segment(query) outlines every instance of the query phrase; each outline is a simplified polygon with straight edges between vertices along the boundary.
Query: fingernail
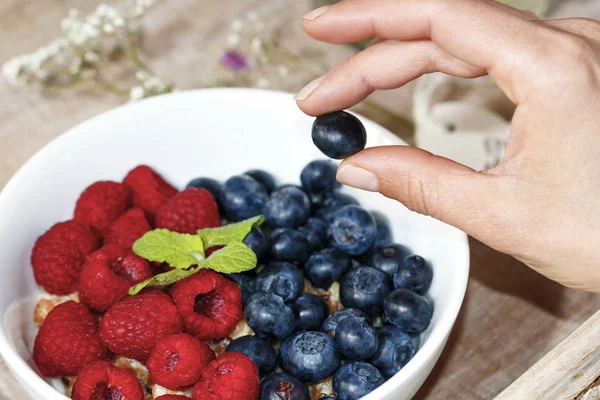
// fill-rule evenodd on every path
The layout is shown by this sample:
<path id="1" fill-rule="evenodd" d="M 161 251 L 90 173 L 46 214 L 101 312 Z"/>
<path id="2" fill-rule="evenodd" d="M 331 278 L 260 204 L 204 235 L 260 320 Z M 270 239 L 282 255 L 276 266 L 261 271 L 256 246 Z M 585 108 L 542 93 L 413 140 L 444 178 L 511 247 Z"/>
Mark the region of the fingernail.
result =
<path id="1" fill-rule="evenodd" d="M 294 99 L 297 100 L 303 100 L 307 98 L 319 85 L 323 79 L 323 77 L 319 77 L 311 82 L 302 89 L 295 95 Z"/>
<path id="2" fill-rule="evenodd" d="M 379 185 L 377 177 L 369 171 L 359 167 L 349 164 L 341 166 L 337 173 L 337 180 L 341 183 L 356 188 L 373 192 L 377 192 L 379 189 Z"/>
<path id="3" fill-rule="evenodd" d="M 304 16 L 303 19 L 308 20 L 314 20 L 323 14 L 331 8 L 331 6 L 324 6 L 313 10 Z"/>

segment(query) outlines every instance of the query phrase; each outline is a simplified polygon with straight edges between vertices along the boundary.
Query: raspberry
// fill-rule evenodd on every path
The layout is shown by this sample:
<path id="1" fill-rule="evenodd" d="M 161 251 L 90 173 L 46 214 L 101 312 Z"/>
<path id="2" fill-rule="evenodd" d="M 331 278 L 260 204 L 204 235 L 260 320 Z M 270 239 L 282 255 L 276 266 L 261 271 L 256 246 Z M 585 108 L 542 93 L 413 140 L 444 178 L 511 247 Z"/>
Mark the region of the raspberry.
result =
<path id="1" fill-rule="evenodd" d="M 103 247 L 89 256 L 84 264 L 80 277 L 79 289 L 81 302 L 95 311 L 104 312 L 120 300 L 127 296 L 130 287 L 153 276 L 147 261 L 139 257 L 129 250 L 125 250 L 113 243 Z"/>
<path id="2" fill-rule="evenodd" d="M 186 396 L 182 395 L 166 394 L 156 398 L 155 400 L 190 400 L 190 398 Z"/>
<path id="3" fill-rule="evenodd" d="M 104 237 L 104 245 L 112 244 L 116 244 L 126 249 L 131 249 L 136 240 L 152 229 L 147 220 L 141 208 L 130 208 L 115 221 L 110 225 Z"/>
<path id="4" fill-rule="evenodd" d="M 99 338 L 97 318 L 92 315 L 84 305 L 71 301 L 56 306 L 48 315 L 35 338 L 33 358 L 42 375 L 47 377 L 66 376 L 76 375 L 83 367 L 92 362 L 107 359 L 109 354 Z"/>
<path id="5" fill-rule="evenodd" d="M 124 369 L 119 368 L 107 362 L 101 361 L 87 365 L 78 375 L 73 387 L 72 396 L 72 400 L 143 400 L 144 396 L 143 389 L 135 374 Z"/>
<path id="6" fill-rule="evenodd" d="M 151 350 L 160 339 L 168 335 L 181 333 L 182 327 L 181 317 L 169 296 L 157 290 L 153 290 L 148 292 L 129 297 L 114 305 L 106 312 L 100 325 L 100 336 L 107 347 L 114 353 L 143 362 L 148 358 Z"/>
<path id="7" fill-rule="evenodd" d="M 130 190 L 124 185 L 120 183 L 108 181 L 101 181 L 93 184 L 84 191 L 77 202 L 75 210 L 75 220 L 88 225 L 94 232 L 101 236 L 105 233 L 111 223 L 115 221 L 131 204 L 132 200 L 132 195 Z"/>
<path id="8" fill-rule="evenodd" d="M 177 190 L 169 184 L 159 175 L 148 166 L 142 165 L 131 170 L 122 182 L 131 189 L 133 193 L 133 202 L 134 206 L 139 207 L 145 212 L 150 221 L 154 221 L 154 216 L 163 205 L 172 197 L 177 193 Z"/>
<path id="9" fill-rule="evenodd" d="M 219 339 L 225 337 L 234 330 L 238 322 L 242 317 L 242 293 L 236 284 L 223 276 L 211 270 L 202 270 L 197 273 L 176 283 L 172 289 L 172 296 L 182 317 L 187 332 L 202 340 Z"/>
<path id="10" fill-rule="evenodd" d="M 36 241 L 32 252 L 31 259 L 36 282 L 43 287 L 49 293 L 57 295 L 67 295 L 77 290 L 81 269 L 86 257 L 99 247 L 99 240 L 88 228 L 74 221 L 69 221 L 56 224 Z"/>
<path id="11" fill-rule="evenodd" d="M 146 363 L 146 366 L 153 381 L 166 388 L 174 390 L 195 384 L 200 378 L 202 368 L 206 366 L 209 362 L 215 359 L 215 354 L 207 345 L 194 337 L 186 334 L 179 334 L 164 337 L 154 346 Z"/>
<path id="12" fill-rule="evenodd" d="M 215 360 L 202 370 L 202 375 L 200 381 L 193 387 L 192 400 L 254 400 L 258 399 L 259 393 L 259 372 L 257 366 L 247 357 L 241 353 L 231 352 L 227 352 L 222 354 Z"/>
<path id="13" fill-rule="evenodd" d="M 220 226 L 220 218 L 217 204 L 213 196 L 207 190 L 191 187 L 179 193 L 172 198 L 160 209 L 156 215 L 156 228 L 164 228 L 175 232 L 194 234 L 199 230 L 203 228 Z"/>

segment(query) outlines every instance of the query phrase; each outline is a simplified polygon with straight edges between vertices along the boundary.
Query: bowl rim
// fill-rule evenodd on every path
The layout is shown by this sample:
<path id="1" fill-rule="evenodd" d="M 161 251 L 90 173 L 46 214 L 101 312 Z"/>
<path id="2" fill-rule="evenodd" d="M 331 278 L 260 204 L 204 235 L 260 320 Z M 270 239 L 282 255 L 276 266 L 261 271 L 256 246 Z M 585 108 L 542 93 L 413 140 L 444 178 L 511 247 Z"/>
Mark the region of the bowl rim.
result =
<path id="1" fill-rule="evenodd" d="M 391 393 L 405 382 L 418 374 L 419 370 L 435 357 L 439 349 L 443 348 L 455 322 L 465 297 L 470 267 L 470 254 L 467 234 L 456 230 L 462 244 L 459 256 L 455 262 L 456 272 L 450 300 L 446 305 L 446 311 L 441 317 L 413 358 L 402 370 L 374 391 L 362 398 L 364 400 L 373 400 Z M 278 97 L 287 102 L 293 97 L 293 93 L 253 88 L 206 88 L 204 89 L 187 90 L 149 98 L 137 102 L 124 104 L 110 109 L 79 123 L 57 136 L 39 150 L 23 164 L 9 180 L 0 193 L 0 209 L 2 209 L 9 198 L 13 188 L 20 184 L 32 170 L 36 168 L 46 153 L 57 150 L 74 136 L 83 134 L 87 126 L 99 119 L 109 118 L 114 114 L 121 113 L 130 108 L 146 107 L 152 103 L 169 101 L 182 96 L 209 96 L 215 93 L 227 92 L 233 95 L 257 95 Z M 0 322 L 0 353 L 7 366 L 20 384 L 27 383 L 26 391 L 34 391 L 48 400 L 68 400 L 68 397 L 60 393 L 34 370 L 12 345 L 5 330 L 5 315 Z M 400 145 L 407 144 L 381 125 L 355 112 L 362 120 L 379 128 L 378 134 L 383 136 L 389 143 Z"/>

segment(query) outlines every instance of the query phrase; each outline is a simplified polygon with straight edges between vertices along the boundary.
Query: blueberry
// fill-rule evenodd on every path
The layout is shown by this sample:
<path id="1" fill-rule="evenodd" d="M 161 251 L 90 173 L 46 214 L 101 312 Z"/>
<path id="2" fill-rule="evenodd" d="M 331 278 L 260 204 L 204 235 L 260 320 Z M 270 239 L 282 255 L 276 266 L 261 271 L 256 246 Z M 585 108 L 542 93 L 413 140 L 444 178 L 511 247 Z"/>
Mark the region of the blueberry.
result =
<path id="1" fill-rule="evenodd" d="M 258 367 L 261 375 L 267 374 L 271 372 L 275 369 L 277 362 L 277 353 L 269 341 L 258 336 L 243 336 L 232 341 L 227 347 L 225 351 L 242 353 L 252 360 Z"/>
<path id="2" fill-rule="evenodd" d="M 394 326 L 385 326 L 378 331 L 379 346 L 371 361 L 373 365 L 377 367 L 387 379 L 395 374 L 409 362 L 415 354 L 416 350 L 411 338 L 408 334 L 401 329 Z"/>
<path id="3" fill-rule="evenodd" d="M 221 203 L 228 218 L 232 221 L 236 222 L 262 214 L 266 203 L 268 199 L 268 195 L 266 189 L 254 179 L 246 175 L 235 176 L 227 180 L 223 186 L 220 197 Z"/>
<path id="4" fill-rule="evenodd" d="M 248 235 L 244 238 L 243 243 L 247 245 L 256 255 L 259 261 L 263 260 L 267 254 L 269 250 L 269 242 L 264 232 L 259 228 L 253 228 Z"/>
<path id="5" fill-rule="evenodd" d="M 217 202 L 218 204 L 220 201 L 220 197 L 222 189 L 222 185 L 217 181 L 211 178 L 199 177 L 192 180 L 188 183 L 186 187 L 190 187 L 201 188 L 205 189 L 210 192 Z"/>
<path id="6" fill-rule="evenodd" d="M 340 355 L 332 338 L 321 332 L 308 331 L 295 334 L 284 341 L 281 346 L 280 351 L 282 366 L 285 371 L 304 381 L 311 382 L 315 382 L 323 379 L 333 374 L 338 368 L 341 362 Z"/>
<path id="7" fill-rule="evenodd" d="M 371 392 L 383 384 L 386 381 L 380 371 L 374 366 L 365 362 L 353 361 L 343 365 L 335 374 L 333 378 L 333 387 L 337 400 L 358 400 Z"/>
<path id="8" fill-rule="evenodd" d="M 356 308 L 372 316 L 382 314 L 384 301 L 390 292 L 390 278 L 383 272 L 377 269 L 366 266 L 362 266 L 350 270 L 342 279 L 340 283 L 340 297 L 342 304 L 346 307 Z"/>
<path id="9" fill-rule="evenodd" d="M 381 246 L 386 245 L 391 243 L 393 239 L 391 230 L 388 219 L 385 216 L 378 212 L 371 212 L 375 220 L 377 232 L 375 242 L 375 246 Z"/>
<path id="10" fill-rule="evenodd" d="M 279 228 L 271 233 L 271 257 L 275 260 L 286 261 L 301 265 L 308 259 L 311 249 L 309 242 L 304 234 L 296 230 L 288 228 Z"/>
<path id="11" fill-rule="evenodd" d="M 327 160 L 315 160 L 305 166 L 301 173 L 301 181 L 302 185 L 307 192 L 332 192 L 339 184 L 336 179 L 337 170 L 337 166 L 333 163 Z"/>
<path id="12" fill-rule="evenodd" d="M 360 120 L 351 114 L 344 111 L 337 111 L 317 117 L 312 126 L 312 139 L 314 144 L 322 153 L 331 158 L 336 159 L 342 159 L 350 156 L 364 149 L 366 144 L 366 131 Z"/>
<path id="13" fill-rule="evenodd" d="M 433 308 L 429 301 L 424 297 L 416 293 L 406 289 L 396 289 L 385 299 L 384 306 L 385 314 L 387 321 L 408 332 L 419 332 L 425 329 L 429 325 L 433 312 Z"/>
<path id="14" fill-rule="evenodd" d="M 311 331 L 319 330 L 322 324 L 329 314 L 329 310 L 328 306 L 320 296 L 314 294 L 306 293 L 298 298 L 293 304 L 292 306 L 296 319 L 296 329 L 300 330 Z"/>
<path id="15" fill-rule="evenodd" d="M 412 253 L 410 249 L 400 244 L 392 244 L 373 248 L 366 258 L 366 264 L 376 268 L 386 273 L 392 278 L 404 259 Z"/>
<path id="16" fill-rule="evenodd" d="M 306 222 L 310 213 L 311 204 L 310 199 L 306 193 L 298 186 L 290 185 L 286 185 L 276 189 L 271 195 L 270 199 L 267 202 L 264 211 L 266 225 L 272 228 L 297 228 Z"/>
<path id="17" fill-rule="evenodd" d="M 306 384 L 294 377 L 285 373 L 276 373 L 268 376 L 263 380 L 260 386 L 260 391 L 259 400 L 311 400 L 308 388 Z"/>
<path id="18" fill-rule="evenodd" d="M 304 226 L 300 227 L 298 230 L 306 235 L 308 241 L 311 246 L 311 250 L 320 250 L 327 246 L 327 226 L 324 221 L 317 217 L 310 217 Z"/>
<path id="19" fill-rule="evenodd" d="M 304 267 L 305 275 L 314 286 L 324 289 L 329 289 L 332 283 L 341 279 L 343 275 L 347 273 L 351 267 L 351 261 L 349 257 L 339 250 L 333 249 L 326 249 L 312 254 L 306 262 Z"/>
<path id="20" fill-rule="evenodd" d="M 340 209 L 335 213 L 333 221 L 328 229 L 328 238 L 331 246 L 339 249 L 352 256 L 358 256 L 364 254 L 370 249 L 374 242 L 376 234 L 376 227 L 374 218 L 369 212 L 358 206 L 350 205 Z"/>
<path id="21" fill-rule="evenodd" d="M 321 331 L 325 332 L 331 336 L 334 336 L 338 325 L 342 321 L 347 318 L 352 317 L 358 317 L 367 321 L 369 321 L 369 316 L 363 312 L 357 309 L 350 308 L 346 308 L 335 312 L 327 317 L 321 327 Z"/>
<path id="22" fill-rule="evenodd" d="M 316 215 L 324 220 L 325 222 L 330 223 L 333 221 L 334 217 L 336 211 L 345 206 L 350 205 L 359 205 L 358 201 L 353 197 L 344 193 L 338 192 L 333 192 L 322 199 L 320 204 L 320 208 L 316 211 Z"/>
<path id="23" fill-rule="evenodd" d="M 273 176 L 269 173 L 263 170 L 257 169 L 253 169 L 255 170 L 250 170 L 244 173 L 244 174 L 249 176 L 253 178 L 265 188 L 268 193 L 271 193 L 274 189 L 276 185 L 276 182 Z"/>
<path id="24" fill-rule="evenodd" d="M 393 283 L 395 288 L 407 289 L 415 292 L 419 294 L 424 294 L 429 288 L 431 284 L 433 276 L 433 270 L 430 264 L 423 258 L 417 255 L 412 255 L 405 258 L 394 275 Z"/>
<path id="25" fill-rule="evenodd" d="M 372 357 L 378 349 L 378 338 L 377 333 L 371 323 L 366 319 L 359 317 L 349 317 L 342 320 L 337 326 L 335 333 L 335 342 L 342 355 L 348 359 L 353 360 L 366 360 Z"/>
<path id="26" fill-rule="evenodd" d="M 292 264 L 287 262 L 271 262 L 258 273 L 256 281 L 257 291 L 273 293 L 282 298 L 285 303 L 292 302 L 298 298 L 304 292 L 304 277 L 302 271 Z"/>
<path id="27" fill-rule="evenodd" d="M 294 330 L 294 315 L 291 309 L 287 307 L 280 297 L 271 293 L 256 293 L 250 297 L 244 309 L 245 318 L 247 323 L 257 335 L 270 339 L 282 340 L 289 336 Z"/>
<path id="28" fill-rule="evenodd" d="M 243 304 L 246 304 L 248 300 L 256 291 L 256 275 L 253 269 L 247 272 L 226 274 L 226 277 L 233 281 L 237 284 L 240 289 L 242 293 L 242 300 Z"/>

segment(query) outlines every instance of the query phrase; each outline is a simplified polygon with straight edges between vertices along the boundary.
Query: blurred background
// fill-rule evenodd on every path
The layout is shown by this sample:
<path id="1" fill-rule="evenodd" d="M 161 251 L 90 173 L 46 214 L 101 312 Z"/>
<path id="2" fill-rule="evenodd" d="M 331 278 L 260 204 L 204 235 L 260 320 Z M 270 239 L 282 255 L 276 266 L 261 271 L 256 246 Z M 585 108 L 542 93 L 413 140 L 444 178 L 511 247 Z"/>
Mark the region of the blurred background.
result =
<path id="1" fill-rule="evenodd" d="M 222 86 L 242 86 L 295 92 L 340 61 L 361 50 L 365 43 L 336 46 L 314 42 L 302 32 L 300 22 L 304 13 L 333 0 L 237 0 L 233 3 L 216 0 L 87 0 L 1 0 L 0 5 L 0 62 L 3 66 L 0 82 L 0 189 L 28 158 L 58 135 L 80 122 L 124 103 L 173 91 Z M 494 397 L 600 307 L 598 296 L 566 289 L 539 276 L 515 260 L 471 240 L 472 273 L 465 303 L 440 363 L 417 397 L 424 399 L 486 399 Z M 468 81 L 432 74 L 397 90 L 375 93 L 354 109 L 411 143 L 479 169 L 490 167 L 501 158 L 509 131 L 513 107 L 487 78 Z M 509 5 L 533 11 L 545 19 L 578 16 L 600 19 L 600 0 L 505 0 Z M 26 399 L 0 360 L 0 399 Z"/>

